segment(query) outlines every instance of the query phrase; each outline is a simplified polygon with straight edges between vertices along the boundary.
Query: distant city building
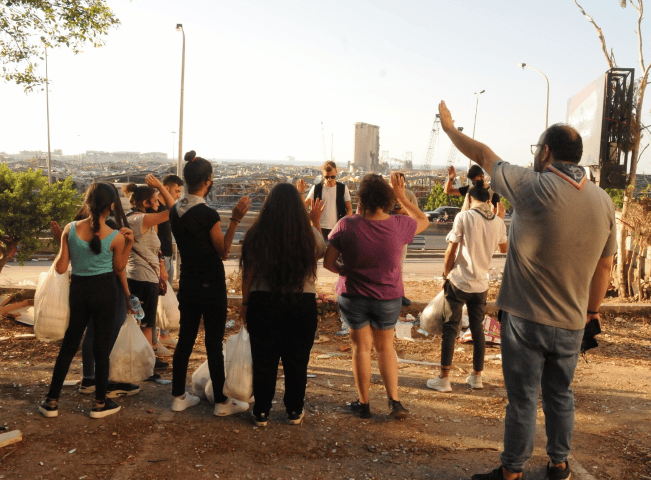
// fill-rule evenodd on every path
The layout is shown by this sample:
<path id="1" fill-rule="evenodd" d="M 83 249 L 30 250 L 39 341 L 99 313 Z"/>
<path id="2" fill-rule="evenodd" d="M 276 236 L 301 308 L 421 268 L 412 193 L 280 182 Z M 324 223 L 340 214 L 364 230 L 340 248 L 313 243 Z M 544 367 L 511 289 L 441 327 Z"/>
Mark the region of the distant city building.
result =
<path id="1" fill-rule="evenodd" d="M 375 171 L 379 170 L 379 126 L 359 122 L 355 124 L 355 135 L 354 168 L 366 171 Z"/>

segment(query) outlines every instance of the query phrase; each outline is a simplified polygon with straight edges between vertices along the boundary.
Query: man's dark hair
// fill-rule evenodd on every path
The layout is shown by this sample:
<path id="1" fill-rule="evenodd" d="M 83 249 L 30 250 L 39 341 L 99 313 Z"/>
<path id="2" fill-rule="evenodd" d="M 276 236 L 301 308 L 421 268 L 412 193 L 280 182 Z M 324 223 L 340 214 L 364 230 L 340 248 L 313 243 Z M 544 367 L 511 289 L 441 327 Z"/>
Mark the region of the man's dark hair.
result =
<path id="1" fill-rule="evenodd" d="M 490 193 L 485 184 L 483 179 L 482 181 L 481 179 L 475 182 L 473 186 L 469 188 L 467 194 L 469 197 L 481 202 L 487 202 L 491 197 Z"/>
<path id="2" fill-rule="evenodd" d="M 543 144 L 548 146 L 555 160 L 574 162 L 578 164 L 581 160 L 583 149 L 582 140 L 580 135 L 573 127 L 561 123 L 557 123 L 548 128 L 545 133 Z"/>
<path id="3" fill-rule="evenodd" d="M 475 179 L 478 175 L 483 175 L 484 173 L 483 169 L 478 165 L 472 165 L 468 171 L 467 178 L 471 180 Z"/>
<path id="4" fill-rule="evenodd" d="M 181 188 L 184 184 L 183 180 L 178 176 L 174 174 L 168 174 L 163 178 L 163 182 L 162 182 L 164 186 L 168 186 L 171 184 L 175 184 L 179 186 Z"/>

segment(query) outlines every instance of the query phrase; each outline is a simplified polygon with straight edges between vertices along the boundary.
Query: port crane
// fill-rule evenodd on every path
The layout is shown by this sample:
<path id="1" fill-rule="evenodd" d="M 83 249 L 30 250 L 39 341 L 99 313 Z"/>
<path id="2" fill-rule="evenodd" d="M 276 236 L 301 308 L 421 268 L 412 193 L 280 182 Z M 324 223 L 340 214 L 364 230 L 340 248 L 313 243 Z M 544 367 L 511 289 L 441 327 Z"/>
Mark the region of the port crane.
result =
<path id="1" fill-rule="evenodd" d="M 432 160 L 435 148 L 438 142 L 440 127 L 440 115 L 436 114 L 432 128 L 429 142 L 424 163 L 424 170 L 428 171 L 432 169 L 431 168 Z"/>

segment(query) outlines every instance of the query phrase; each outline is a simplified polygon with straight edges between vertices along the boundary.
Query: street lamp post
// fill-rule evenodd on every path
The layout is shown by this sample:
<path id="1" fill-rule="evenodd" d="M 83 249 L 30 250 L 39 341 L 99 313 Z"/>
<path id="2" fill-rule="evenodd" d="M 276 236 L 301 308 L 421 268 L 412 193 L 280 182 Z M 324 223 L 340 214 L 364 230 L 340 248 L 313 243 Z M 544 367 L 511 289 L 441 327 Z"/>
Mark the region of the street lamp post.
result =
<path id="1" fill-rule="evenodd" d="M 180 102 L 180 112 L 179 135 L 178 152 L 177 175 L 182 178 L 182 163 L 183 154 L 182 150 L 183 128 L 183 111 L 184 89 L 184 80 L 185 58 L 185 35 L 182 24 L 176 24 L 176 30 L 181 32 L 183 36 L 182 55 L 181 87 Z"/>
<path id="2" fill-rule="evenodd" d="M 176 132 L 174 131 L 170 132 L 172 133 L 173 140 L 172 145 L 172 161 L 174 162 L 175 159 L 174 155 L 175 143 L 175 136 Z"/>
<path id="3" fill-rule="evenodd" d="M 474 93 L 476 96 L 476 107 L 474 119 L 472 137 L 474 140 L 475 136 L 476 122 L 478 110 L 478 104 L 479 96 L 485 92 L 485 89 L 482 90 Z M 468 170 L 470 170 L 472 163 L 470 160 Z M 470 180 L 468 179 L 467 178 L 468 184 L 470 184 Z"/>
<path id="4" fill-rule="evenodd" d="M 46 80 L 46 99 L 47 121 L 47 126 L 48 148 L 48 160 L 47 164 L 48 176 L 48 184 L 51 185 L 52 183 L 51 160 L 50 134 L 49 109 L 49 80 L 48 73 L 47 50 L 47 43 L 45 46 L 45 58 Z M 45 42 L 44 38 L 41 40 Z"/>
<path id="5" fill-rule="evenodd" d="M 519 66 L 523 69 L 528 68 L 535 71 L 544 77 L 544 78 L 546 82 L 546 109 L 545 130 L 546 130 L 548 126 L 548 121 L 549 99 L 549 82 L 547 77 L 544 73 L 537 69 L 528 65 L 525 63 L 519 63 L 518 66 Z"/>

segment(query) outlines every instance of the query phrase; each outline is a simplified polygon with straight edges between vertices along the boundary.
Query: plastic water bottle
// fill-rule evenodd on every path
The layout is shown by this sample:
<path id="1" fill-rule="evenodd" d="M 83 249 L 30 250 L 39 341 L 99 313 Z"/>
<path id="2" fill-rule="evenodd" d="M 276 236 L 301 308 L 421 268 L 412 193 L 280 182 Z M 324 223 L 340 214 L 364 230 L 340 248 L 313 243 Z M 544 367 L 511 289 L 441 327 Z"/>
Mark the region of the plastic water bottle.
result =
<path id="1" fill-rule="evenodd" d="M 129 297 L 129 303 L 130 307 L 135 313 L 134 317 L 139 323 L 144 318 L 145 314 L 141 304 L 139 300 L 135 295 L 131 294 Z"/>

